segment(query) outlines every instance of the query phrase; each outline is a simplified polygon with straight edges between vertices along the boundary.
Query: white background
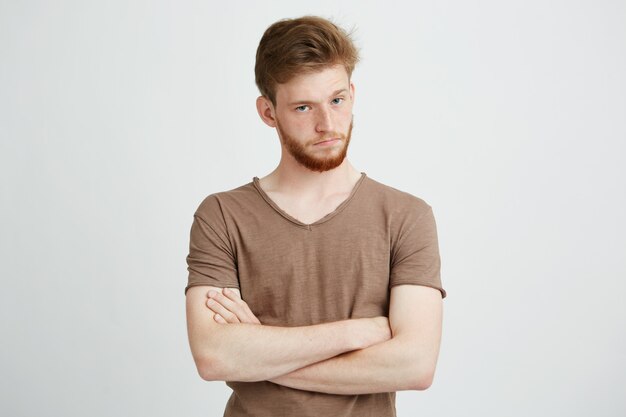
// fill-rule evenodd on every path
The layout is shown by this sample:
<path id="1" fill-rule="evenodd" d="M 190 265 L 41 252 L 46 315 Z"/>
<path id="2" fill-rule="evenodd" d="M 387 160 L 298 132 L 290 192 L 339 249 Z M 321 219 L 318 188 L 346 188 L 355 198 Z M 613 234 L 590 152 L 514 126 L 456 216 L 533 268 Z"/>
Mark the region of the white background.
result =
<path id="1" fill-rule="evenodd" d="M 444 331 L 436 378 L 430 390 L 398 393 L 398 416 L 624 416 L 626 412 L 626 297 L 626 168 L 626 3 L 619 1 L 443 1 L 424 2 L 362 1 L 269 2 L 145 1 L 5 1 L 0 1 L 0 33 L 1 335 L 0 415 L 7 416 L 221 416 L 230 391 L 223 382 L 205 382 L 198 377 L 188 347 L 184 310 L 188 241 L 193 212 L 208 193 L 231 189 L 269 173 L 279 161 L 279 143 L 274 131 L 262 124 L 255 111 L 254 54 L 263 30 L 277 19 L 312 14 L 330 17 L 353 32 L 363 57 L 353 76 L 356 87 L 355 125 L 349 156 L 355 167 L 372 178 L 423 198 L 433 207 L 439 230 L 443 283 L 449 295 L 444 301 Z"/>

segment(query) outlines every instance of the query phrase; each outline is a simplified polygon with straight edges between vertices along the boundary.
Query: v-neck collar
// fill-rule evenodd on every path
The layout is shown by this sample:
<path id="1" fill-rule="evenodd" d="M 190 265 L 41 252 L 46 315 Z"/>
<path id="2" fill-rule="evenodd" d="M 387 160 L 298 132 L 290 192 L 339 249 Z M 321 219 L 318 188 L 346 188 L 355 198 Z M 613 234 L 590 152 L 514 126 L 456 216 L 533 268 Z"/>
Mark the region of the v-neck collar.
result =
<path id="1" fill-rule="evenodd" d="M 366 172 L 361 172 L 361 176 L 352 189 L 347 198 L 343 201 L 331 212 L 314 222 L 309 224 L 304 223 L 293 217 L 278 206 L 267 194 L 261 187 L 259 178 L 255 176 L 252 181 L 253 185 L 259 193 L 262 198 L 279 214 L 289 221 L 300 227 L 310 230 L 314 227 L 329 220 L 341 212 L 349 203 L 355 195 L 366 177 Z"/>

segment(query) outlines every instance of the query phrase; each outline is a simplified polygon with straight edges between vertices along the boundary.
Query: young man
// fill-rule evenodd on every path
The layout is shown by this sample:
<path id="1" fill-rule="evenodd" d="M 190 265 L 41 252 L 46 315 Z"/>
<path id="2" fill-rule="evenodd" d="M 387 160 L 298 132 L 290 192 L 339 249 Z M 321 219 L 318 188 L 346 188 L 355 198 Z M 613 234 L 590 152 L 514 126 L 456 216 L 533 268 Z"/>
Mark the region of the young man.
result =
<path id="1" fill-rule="evenodd" d="M 352 112 L 355 88 L 350 78 L 359 55 L 348 35 L 330 21 L 312 16 L 276 22 L 266 30 L 257 49 L 256 80 L 261 94 L 256 103 L 261 120 L 278 131 L 282 152 L 279 166 L 268 175 L 234 189 L 207 196 L 195 212 L 191 232 L 186 293 L 189 342 L 198 373 L 205 380 L 224 380 L 234 391 L 227 404 L 224 416 L 395 416 L 395 391 L 427 389 L 432 383 L 439 350 L 444 292 L 440 279 L 440 261 L 433 209 L 422 199 L 379 183 L 354 168 L 346 157 L 352 131 Z"/>

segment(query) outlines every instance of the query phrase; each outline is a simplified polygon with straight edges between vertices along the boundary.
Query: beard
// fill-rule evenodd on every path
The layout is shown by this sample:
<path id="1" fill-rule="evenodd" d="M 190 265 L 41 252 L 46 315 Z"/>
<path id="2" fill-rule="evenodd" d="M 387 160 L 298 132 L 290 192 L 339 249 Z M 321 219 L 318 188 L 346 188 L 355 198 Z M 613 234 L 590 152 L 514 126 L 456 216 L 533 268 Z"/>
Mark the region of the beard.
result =
<path id="1" fill-rule="evenodd" d="M 324 172 L 338 167 L 345 159 L 350 141 L 353 124 L 353 120 L 351 120 L 347 134 L 342 134 L 338 132 L 332 132 L 320 137 L 304 141 L 304 143 L 285 133 L 280 126 L 278 119 L 276 119 L 276 126 L 282 143 L 293 158 L 300 164 L 311 171 L 320 172 Z M 337 150 L 336 144 L 329 149 L 320 148 L 317 153 L 309 150 L 316 143 L 331 138 L 339 138 L 341 149 Z M 316 153 L 325 154 L 330 154 L 321 156 Z"/>

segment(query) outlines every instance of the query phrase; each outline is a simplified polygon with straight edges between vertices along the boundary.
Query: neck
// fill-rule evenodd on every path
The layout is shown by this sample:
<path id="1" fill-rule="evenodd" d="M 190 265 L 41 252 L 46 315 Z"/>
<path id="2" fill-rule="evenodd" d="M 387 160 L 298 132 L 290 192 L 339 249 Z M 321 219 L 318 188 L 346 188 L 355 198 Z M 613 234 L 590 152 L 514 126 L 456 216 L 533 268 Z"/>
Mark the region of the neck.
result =
<path id="1" fill-rule="evenodd" d="M 321 198 L 340 192 L 351 189 L 361 176 L 361 173 L 352 166 L 346 157 L 341 164 L 334 169 L 322 172 L 317 172 L 309 170 L 298 163 L 291 156 L 284 153 L 277 168 L 268 175 L 260 180 L 265 191 L 287 194 L 294 196 Z"/>

